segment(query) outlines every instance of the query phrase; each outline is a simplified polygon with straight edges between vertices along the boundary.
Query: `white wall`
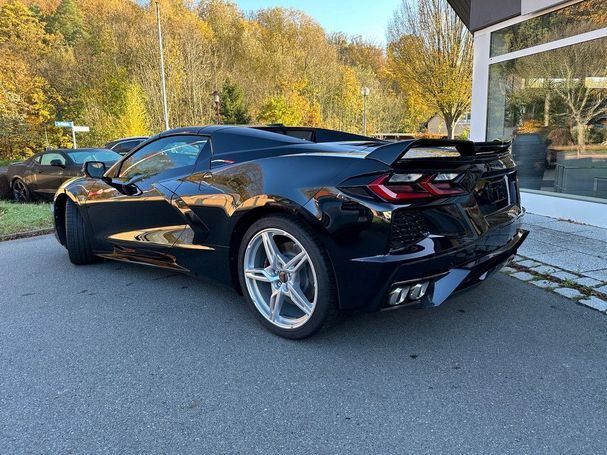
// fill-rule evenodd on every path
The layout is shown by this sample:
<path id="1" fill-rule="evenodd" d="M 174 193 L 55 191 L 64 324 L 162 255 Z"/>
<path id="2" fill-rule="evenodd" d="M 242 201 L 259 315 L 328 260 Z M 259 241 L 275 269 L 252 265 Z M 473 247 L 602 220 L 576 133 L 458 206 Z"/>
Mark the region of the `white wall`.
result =
<path id="1" fill-rule="evenodd" d="M 521 198 L 523 207 L 530 213 L 569 220 L 600 227 L 607 228 L 607 204 L 600 203 L 581 200 L 576 198 L 564 197 L 555 193 L 554 195 L 542 194 L 521 190 Z"/>

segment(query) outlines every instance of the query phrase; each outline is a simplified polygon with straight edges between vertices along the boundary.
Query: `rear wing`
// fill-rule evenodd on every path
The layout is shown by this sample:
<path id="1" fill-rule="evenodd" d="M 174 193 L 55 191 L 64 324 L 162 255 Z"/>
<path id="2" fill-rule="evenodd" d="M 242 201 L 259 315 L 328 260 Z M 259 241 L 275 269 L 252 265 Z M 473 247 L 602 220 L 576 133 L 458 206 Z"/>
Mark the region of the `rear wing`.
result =
<path id="1" fill-rule="evenodd" d="M 430 152 L 436 152 L 435 158 L 440 158 L 442 153 L 442 157 L 451 157 L 454 155 L 472 157 L 487 154 L 496 154 L 506 152 L 509 150 L 511 143 L 495 141 L 491 142 L 475 142 L 464 140 L 422 139 L 413 139 L 380 146 L 368 154 L 366 158 L 374 159 L 390 166 L 391 166 L 403 158 L 407 159 L 406 154 L 416 149 L 423 149 Z"/>

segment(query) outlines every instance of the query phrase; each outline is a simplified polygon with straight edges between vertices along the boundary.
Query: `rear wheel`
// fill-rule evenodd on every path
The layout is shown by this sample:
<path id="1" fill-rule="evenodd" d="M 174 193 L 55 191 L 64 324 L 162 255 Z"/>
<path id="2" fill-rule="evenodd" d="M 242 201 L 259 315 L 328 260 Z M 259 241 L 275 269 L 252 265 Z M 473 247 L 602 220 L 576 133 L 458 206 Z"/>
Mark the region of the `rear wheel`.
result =
<path id="1" fill-rule="evenodd" d="M 68 199 L 66 203 L 65 220 L 66 247 L 68 251 L 69 258 L 72 263 L 78 265 L 84 265 L 96 262 L 96 257 L 93 255 L 89 231 L 77 205 L 72 200 Z"/>
<path id="2" fill-rule="evenodd" d="M 251 226 L 243 238 L 239 253 L 239 274 L 241 286 L 251 309 L 264 326 L 274 333 L 286 338 L 299 339 L 312 335 L 330 320 L 336 312 L 337 302 L 334 279 L 327 254 L 312 230 L 293 219 L 285 216 L 271 216 L 258 221 Z"/>
<path id="3" fill-rule="evenodd" d="M 13 181 L 12 186 L 12 191 L 13 197 L 16 202 L 25 203 L 32 201 L 32 196 L 30 191 L 26 183 L 18 178 Z"/>

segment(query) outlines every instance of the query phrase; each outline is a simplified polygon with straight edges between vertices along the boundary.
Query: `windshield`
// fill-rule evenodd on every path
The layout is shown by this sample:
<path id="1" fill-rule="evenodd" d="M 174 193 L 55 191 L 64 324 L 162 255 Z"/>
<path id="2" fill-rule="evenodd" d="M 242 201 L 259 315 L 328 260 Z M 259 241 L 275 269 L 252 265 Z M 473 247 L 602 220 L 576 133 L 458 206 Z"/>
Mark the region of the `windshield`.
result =
<path id="1" fill-rule="evenodd" d="M 120 159 L 122 157 L 117 153 L 111 150 L 99 149 L 90 149 L 88 150 L 82 150 L 68 151 L 67 153 L 71 159 L 75 164 L 83 164 L 86 162 L 91 161 L 114 162 Z"/>

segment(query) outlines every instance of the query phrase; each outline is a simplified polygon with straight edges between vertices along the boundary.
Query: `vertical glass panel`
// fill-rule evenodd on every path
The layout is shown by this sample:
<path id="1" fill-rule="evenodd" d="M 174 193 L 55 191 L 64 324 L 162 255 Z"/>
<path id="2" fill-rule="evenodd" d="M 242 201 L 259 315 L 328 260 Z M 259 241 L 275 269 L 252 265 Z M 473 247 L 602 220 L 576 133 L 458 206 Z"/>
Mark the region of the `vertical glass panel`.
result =
<path id="1" fill-rule="evenodd" d="M 488 110 L 487 115 L 487 140 L 500 139 L 513 140 L 512 153 L 519 167 L 520 184 L 522 188 L 565 193 L 607 199 L 607 37 L 500 63 L 490 65 Z"/>
<path id="2" fill-rule="evenodd" d="M 602 28 L 607 26 L 607 0 L 586 0 L 525 21 L 491 33 L 490 55 L 493 57 L 537 45 Z"/>

